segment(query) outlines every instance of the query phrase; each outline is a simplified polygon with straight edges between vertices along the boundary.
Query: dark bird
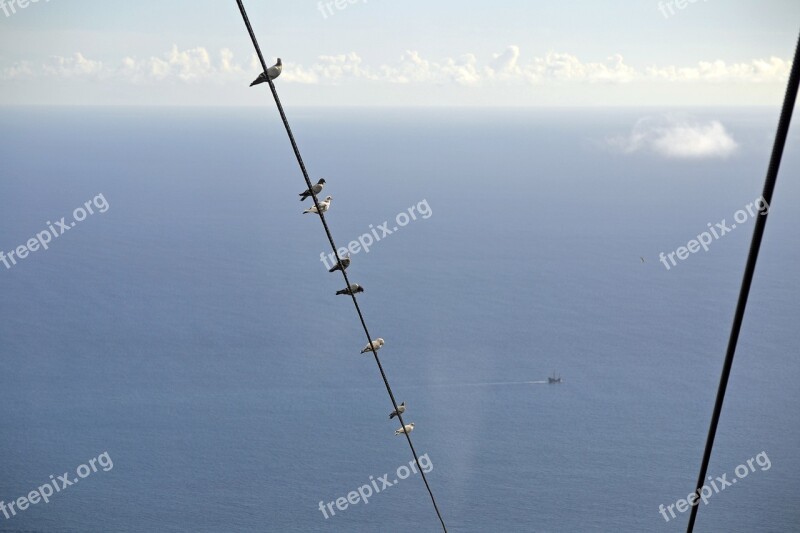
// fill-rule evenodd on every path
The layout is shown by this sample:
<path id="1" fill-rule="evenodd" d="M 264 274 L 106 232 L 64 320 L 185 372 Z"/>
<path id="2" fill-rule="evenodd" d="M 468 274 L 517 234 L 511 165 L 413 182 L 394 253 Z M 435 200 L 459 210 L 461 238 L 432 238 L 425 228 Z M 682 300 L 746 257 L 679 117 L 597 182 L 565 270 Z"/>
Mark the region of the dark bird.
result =
<path id="1" fill-rule="evenodd" d="M 645 261 L 644 257 L 641 257 L 640 255 L 640 259 L 643 264 Z"/>
<path id="2" fill-rule="evenodd" d="M 321 179 L 309 189 L 298 195 L 301 196 L 300 200 L 303 201 L 309 197 L 313 194 L 318 195 L 323 189 L 326 182 L 325 179 Z"/>
<path id="3" fill-rule="evenodd" d="M 364 288 L 358 284 L 354 283 L 349 286 L 348 288 L 340 290 L 335 293 L 338 295 L 352 295 L 352 294 L 364 292 Z"/>
<path id="4" fill-rule="evenodd" d="M 329 268 L 329 272 L 333 272 L 338 270 L 347 269 L 351 262 L 351 260 L 349 256 L 348 256 L 344 258 L 339 258 L 339 262 L 330 269 Z"/>
<path id="5" fill-rule="evenodd" d="M 282 63 L 280 58 L 278 58 L 277 63 L 267 69 L 266 73 L 262 72 L 257 79 L 253 81 L 250 85 L 251 87 L 258 84 L 263 83 L 267 81 L 267 77 L 268 75 L 270 80 L 276 79 L 280 74 L 282 70 Z"/>
<path id="6" fill-rule="evenodd" d="M 392 419 L 399 414 L 403 414 L 404 413 L 406 409 L 404 401 L 398 406 L 397 410 L 393 411 L 389 416 L 389 419 Z"/>

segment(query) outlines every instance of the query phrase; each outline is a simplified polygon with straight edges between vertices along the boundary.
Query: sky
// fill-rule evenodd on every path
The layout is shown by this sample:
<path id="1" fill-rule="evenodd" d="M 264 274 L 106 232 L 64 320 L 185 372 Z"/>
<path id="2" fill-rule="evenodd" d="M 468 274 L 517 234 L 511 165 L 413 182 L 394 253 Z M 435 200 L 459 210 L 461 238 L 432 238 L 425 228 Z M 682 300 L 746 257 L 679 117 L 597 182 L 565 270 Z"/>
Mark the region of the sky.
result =
<path id="1" fill-rule="evenodd" d="M 244 2 L 268 63 L 281 56 L 285 67 L 278 81 L 287 104 L 309 106 L 487 106 L 554 107 L 565 106 L 729 106 L 778 105 L 782 99 L 800 26 L 800 0 L 631 0 L 534 2 L 519 0 L 484 2 L 401 0 L 308 0 L 276 1 L 248 0 Z M 237 106 L 264 105 L 262 86 L 254 89 L 247 86 L 260 73 L 250 41 L 234 0 L 149 0 L 127 1 L 69 0 L 0 0 L 0 105 L 144 105 Z"/>

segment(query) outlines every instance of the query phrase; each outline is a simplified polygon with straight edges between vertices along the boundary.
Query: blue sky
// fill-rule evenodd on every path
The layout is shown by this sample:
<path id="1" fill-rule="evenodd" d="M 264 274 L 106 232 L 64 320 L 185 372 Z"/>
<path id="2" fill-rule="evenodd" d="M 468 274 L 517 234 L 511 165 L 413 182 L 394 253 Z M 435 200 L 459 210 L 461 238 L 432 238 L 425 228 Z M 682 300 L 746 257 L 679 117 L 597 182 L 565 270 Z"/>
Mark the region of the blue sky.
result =
<path id="1" fill-rule="evenodd" d="M 286 65 L 279 83 L 292 87 L 289 97 L 295 105 L 506 105 L 510 106 L 705 105 L 776 105 L 781 99 L 800 24 L 800 2 L 793 0 L 671 0 L 527 2 L 518 0 L 466 3 L 462 1 L 380 0 L 330 2 L 315 0 L 284 2 L 249 0 L 246 4 L 263 49 L 271 62 L 280 55 Z M 263 105 L 263 96 L 247 86 L 257 73 L 249 40 L 233 0 L 100 2 L 85 0 L 41 0 L 21 8 L 18 0 L 0 0 L 0 93 L 4 105 L 34 104 L 159 105 Z"/>

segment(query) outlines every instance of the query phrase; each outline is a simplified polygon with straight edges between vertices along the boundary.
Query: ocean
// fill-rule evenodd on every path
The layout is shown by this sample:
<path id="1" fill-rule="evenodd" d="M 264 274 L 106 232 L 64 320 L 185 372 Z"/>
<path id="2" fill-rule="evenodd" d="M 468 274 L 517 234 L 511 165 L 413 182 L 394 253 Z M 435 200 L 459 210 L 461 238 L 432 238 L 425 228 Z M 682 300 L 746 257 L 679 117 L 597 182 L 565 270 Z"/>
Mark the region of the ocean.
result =
<path id="1" fill-rule="evenodd" d="M 379 353 L 398 402 L 405 400 L 415 448 L 426 460 L 428 479 L 450 532 L 525 531 L 684 531 L 689 514 L 674 505 L 694 489 L 754 222 L 752 217 L 674 265 L 659 260 L 746 206 L 760 196 L 779 112 L 777 108 L 720 109 L 485 109 L 295 108 L 283 102 L 309 172 L 333 198 L 327 219 L 339 247 L 371 234 L 371 248 L 354 254 L 347 275 L 367 290 L 358 297 L 371 333 L 387 341 Z M 272 103 L 261 108 L 0 108 L 0 249 L 7 254 L 43 232 L 56 237 L 7 268 L 0 262 L 0 500 L 8 504 L 51 482 L 60 488 L 48 499 L 0 517 L 0 531 L 110 532 L 157 531 L 438 531 L 439 523 L 419 474 L 400 469 L 413 459 L 396 420 L 375 362 L 358 353 L 367 342 L 349 298 L 334 294 L 345 285 L 339 273 L 329 274 L 319 254 L 331 253 L 320 222 L 296 196 L 306 187 Z M 800 531 L 800 411 L 797 265 L 800 261 L 800 134 L 795 120 L 780 173 L 708 475 L 736 480 L 701 502 L 696 531 Z M 702 123 L 718 120 L 739 146 L 728 158 L 673 158 L 652 149 L 623 150 L 608 140 L 628 135 L 640 118 L 676 115 Z M 335 504 L 370 485 L 369 502 Z M 66 486 L 54 480 L 65 473 L 80 482 Z M 554 372 L 564 378 L 558 386 L 545 383 Z"/>

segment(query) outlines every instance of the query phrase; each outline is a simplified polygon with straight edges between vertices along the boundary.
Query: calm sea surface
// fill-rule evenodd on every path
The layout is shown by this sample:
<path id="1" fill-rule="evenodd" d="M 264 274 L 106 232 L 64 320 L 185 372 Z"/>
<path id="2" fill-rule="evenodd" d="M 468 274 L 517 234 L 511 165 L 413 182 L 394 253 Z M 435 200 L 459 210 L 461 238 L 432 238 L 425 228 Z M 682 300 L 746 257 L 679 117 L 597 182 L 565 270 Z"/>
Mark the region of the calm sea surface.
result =
<path id="1" fill-rule="evenodd" d="M 436 531 L 438 522 L 418 473 L 327 519 L 318 508 L 388 473 L 391 482 L 412 457 L 398 427 L 374 361 L 358 353 L 366 342 L 349 299 L 334 295 L 344 282 L 320 263 L 320 252 L 330 252 L 319 221 L 296 199 L 304 184 L 274 107 L 250 109 L 0 109 L 0 250 L 7 253 L 94 199 L 93 214 L 0 274 L 0 497 L 7 504 L 107 451 L 114 468 L 100 470 L 8 519 L 0 513 L 0 531 L 104 532 L 109 531 Z M 657 258 L 674 250 L 759 197 L 779 110 L 683 110 L 699 121 L 720 120 L 740 146 L 729 159 L 673 160 L 648 151 L 625 154 L 608 147 L 607 138 L 628 134 L 639 117 L 663 115 L 664 110 L 287 110 L 312 179 L 326 178 L 333 203 L 327 219 L 340 247 L 388 221 L 391 233 L 355 256 L 347 274 L 367 289 L 359 298 L 373 336 L 387 339 L 381 357 L 398 400 L 406 402 L 416 448 L 433 466 L 427 475 L 451 532 L 542 531 L 684 531 L 688 514 L 666 522 L 657 510 L 689 494 L 695 483 L 754 220 L 750 220 L 668 271 Z M 709 473 L 731 479 L 737 466 L 764 451 L 771 467 L 758 467 L 701 506 L 697 531 L 798 531 L 800 484 L 800 327 L 800 232 L 800 134 L 795 123 L 778 183 Z M 395 216 L 413 206 L 429 215 L 399 227 Z M 565 379 L 561 386 L 540 383 L 554 371 Z"/>

